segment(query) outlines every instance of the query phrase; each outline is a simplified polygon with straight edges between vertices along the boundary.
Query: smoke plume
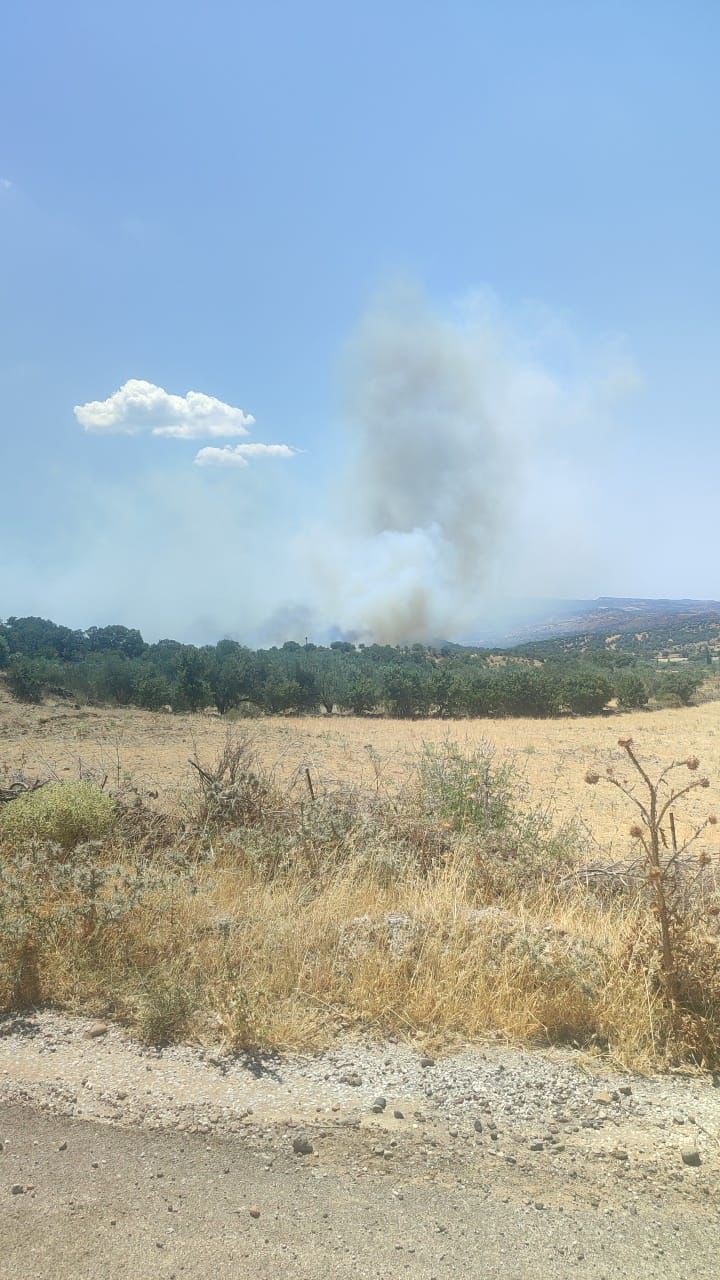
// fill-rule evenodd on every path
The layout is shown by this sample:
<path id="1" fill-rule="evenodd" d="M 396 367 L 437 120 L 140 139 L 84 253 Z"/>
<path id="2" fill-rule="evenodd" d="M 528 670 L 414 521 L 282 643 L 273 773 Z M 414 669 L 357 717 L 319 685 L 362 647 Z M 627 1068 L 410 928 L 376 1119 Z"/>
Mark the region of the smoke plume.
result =
<path id="1" fill-rule="evenodd" d="M 572 491 L 581 491 L 583 444 L 604 428 L 607 406 L 632 385 L 635 375 L 624 354 L 610 349 L 588 361 L 555 317 L 533 309 L 510 325 L 491 298 L 476 295 L 449 315 L 438 314 L 417 292 L 406 290 L 388 295 L 368 311 L 349 345 L 343 367 L 342 420 L 350 461 L 328 527 L 316 527 L 300 539 L 300 560 L 313 568 L 306 589 L 321 634 L 331 628 L 352 638 L 392 643 L 467 637 L 482 614 L 516 587 L 537 595 L 548 583 L 548 562 L 544 566 L 545 582 L 537 582 L 537 558 L 543 542 L 547 560 L 563 545 L 567 561 L 574 559 L 568 545 L 583 551 L 582 513 L 573 509 Z M 569 540 L 568 520 L 576 524 Z"/>

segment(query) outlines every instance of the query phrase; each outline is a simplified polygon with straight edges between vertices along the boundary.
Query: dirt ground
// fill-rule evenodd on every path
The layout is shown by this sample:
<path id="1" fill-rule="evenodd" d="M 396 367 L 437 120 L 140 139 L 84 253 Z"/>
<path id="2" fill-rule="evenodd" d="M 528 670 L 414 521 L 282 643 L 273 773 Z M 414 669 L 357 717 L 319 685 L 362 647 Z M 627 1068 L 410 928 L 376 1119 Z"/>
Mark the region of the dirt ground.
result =
<path id="1" fill-rule="evenodd" d="M 717 1280 L 720 1237 L 718 1202 L 720 1092 L 708 1078 L 617 1077 L 572 1052 L 530 1053 L 498 1045 L 469 1046 L 446 1058 L 428 1059 L 409 1046 L 348 1041 L 320 1058 L 244 1059 L 183 1047 L 151 1052 L 129 1042 L 121 1031 L 50 1013 L 0 1022 L 0 1274 L 8 1280 L 180 1277 L 273 1278 L 454 1280 L 459 1274 L 480 1280 L 656 1280 Z"/>
<path id="2" fill-rule="evenodd" d="M 341 781 L 363 786 L 396 785 L 406 776 L 424 742 L 439 744 L 448 738 L 467 748 L 490 742 L 500 757 L 512 757 L 527 784 L 530 801 L 552 805 L 560 819 L 578 818 L 599 854 L 620 857 L 628 848 L 629 811 L 618 792 L 608 786 L 588 787 L 583 779 L 587 766 L 622 762 L 616 739 L 631 736 L 644 756 L 662 764 L 696 753 L 712 787 L 695 795 L 683 811 L 691 822 L 720 807 L 720 701 L 682 709 L 548 720 L 519 719 L 406 722 L 372 718 L 332 717 L 283 717 L 232 722 L 207 714 L 176 716 L 128 709 L 72 708 L 66 703 L 48 703 L 39 707 L 20 706 L 0 691 L 0 768 L 72 777 L 89 768 L 107 776 L 110 786 L 128 781 L 157 793 L 157 804 L 173 807 L 194 782 L 188 759 L 196 750 L 201 760 L 213 760 L 229 731 L 248 733 L 263 760 L 287 780 L 308 767 L 316 780 Z"/>

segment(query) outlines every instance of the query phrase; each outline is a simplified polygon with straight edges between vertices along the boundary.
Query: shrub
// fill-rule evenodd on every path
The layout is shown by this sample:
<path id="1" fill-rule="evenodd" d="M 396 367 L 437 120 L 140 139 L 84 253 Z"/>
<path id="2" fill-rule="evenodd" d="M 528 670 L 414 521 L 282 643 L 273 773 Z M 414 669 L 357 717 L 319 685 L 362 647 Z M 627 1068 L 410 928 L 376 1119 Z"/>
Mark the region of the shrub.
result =
<path id="1" fill-rule="evenodd" d="M 615 687 L 619 705 L 622 709 L 638 709 L 646 706 L 649 699 L 649 690 L 643 679 L 636 672 L 624 672 L 616 678 Z"/>
<path id="2" fill-rule="evenodd" d="M 40 661 L 28 658 L 14 656 L 11 660 L 7 670 L 7 686 L 11 694 L 18 701 L 32 704 L 42 703 L 46 685 L 44 666 Z"/>
<path id="3" fill-rule="evenodd" d="M 116 807 L 111 797 L 89 783 L 80 781 L 52 784 L 20 795 L 0 808 L 0 839 L 19 841 L 33 838 L 58 844 L 68 850 L 83 841 L 103 839 L 112 829 L 116 815 Z"/>

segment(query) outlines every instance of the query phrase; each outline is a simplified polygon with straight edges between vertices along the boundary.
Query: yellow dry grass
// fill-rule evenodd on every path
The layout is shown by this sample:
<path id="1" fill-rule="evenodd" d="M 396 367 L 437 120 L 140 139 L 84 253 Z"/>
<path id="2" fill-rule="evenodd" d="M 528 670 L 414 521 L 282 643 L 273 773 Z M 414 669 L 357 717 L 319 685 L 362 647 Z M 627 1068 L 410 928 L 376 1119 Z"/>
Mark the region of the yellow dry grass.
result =
<path id="1" fill-rule="evenodd" d="M 578 819 L 599 856 L 621 858 L 628 848 L 627 812 L 620 797 L 610 789 L 586 787 L 583 780 L 587 766 L 607 763 L 620 737 L 632 737 L 645 760 L 659 763 L 696 754 L 711 781 L 711 790 L 691 799 L 685 811 L 689 821 L 700 820 L 711 807 L 720 808 L 720 705 L 719 701 L 688 708 L 548 720 L 523 719 L 442 721 L 432 720 L 407 721 L 344 717 L 280 717 L 245 721 L 235 727 L 249 733 L 264 764 L 286 780 L 307 766 L 314 777 L 372 788 L 379 773 L 385 785 L 401 784 L 411 771 L 423 743 L 438 744 L 450 739 L 468 750 L 488 741 L 501 757 L 513 758 L 526 779 L 530 793 L 551 805 L 560 821 Z M 197 750 L 201 759 L 213 759 L 227 735 L 228 721 L 212 715 L 162 715 L 131 709 L 84 708 L 76 711 L 65 703 L 23 708 L 0 691 L 0 767 L 24 767 L 31 773 L 55 773 L 59 778 L 74 777 L 86 769 L 108 776 L 110 786 L 129 780 L 146 790 L 156 791 L 158 806 L 171 810 L 193 784 L 187 760 Z M 715 834 L 715 847 L 720 847 L 720 834 Z"/>
<path id="2" fill-rule="evenodd" d="M 248 732 L 288 804 L 287 832 L 271 825 L 188 837 L 185 827 L 186 852 L 211 854 L 191 873 L 146 895 L 121 922 L 94 934 L 78 924 L 72 912 L 60 917 L 50 896 L 37 907 L 33 926 L 0 948 L 0 1004 L 20 998 L 113 1012 L 150 1040 L 190 1036 L 283 1050 L 318 1047 L 349 1027 L 421 1037 L 438 1043 L 490 1034 L 530 1041 L 607 1045 L 616 1060 L 637 1066 L 656 1064 L 683 1050 L 676 1042 L 669 1048 L 669 1024 L 653 969 L 652 918 L 635 898 L 601 901 L 581 888 L 551 887 L 519 870 L 505 882 L 477 875 L 483 842 L 453 833 L 446 856 L 428 872 L 411 859 L 396 861 L 389 876 L 383 858 L 388 849 L 397 857 L 392 825 L 375 831 L 366 849 L 362 824 L 318 865 L 297 835 L 298 810 L 307 802 L 305 768 L 318 783 L 348 783 L 366 790 L 403 790 L 425 742 L 439 747 L 450 739 L 467 752 L 489 741 L 499 758 L 512 757 L 528 782 L 525 803 L 553 806 L 558 821 L 575 818 L 584 823 L 595 857 L 627 854 L 629 815 L 615 789 L 585 786 L 584 771 L 618 753 L 617 737 L 633 735 L 644 758 L 663 762 L 697 753 L 710 777 L 720 775 L 720 703 L 709 703 L 694 709 L 584 719 L 424 722 L 339 718 L 266 719 L 234 727 Z M 186 813 L 197 781 L 187 763 L 193 753 L 210 762 L 224 744 L 228 724 L 213 717 L 156 715 L 132 710 L 73 710 L 62 704 L 28 708 L 0 700 L 0 765 L 69 778 L 94 769 L 119 790 L 130 780 L 156 796 L 152 801 L 170 814 Z M 493 927 L 474 928 L 472 914 L 494 900 L 511 921 L 511 945 Z M 133 836 L 118 836 L 102 857 L 134 867 L 138 857 Z M 396 949 L 382 922 L 396 915 L 411 923 L 409 944 Z M 704 816 L 719 793 L 716 784 L 692 798 L 691 816 Z M 292 856 L 281 872 L 268 871 L 268 860 L 285 840 Z M 370 921 L 371 944 L 355 947 L 352 940 L 359 921 Z M 632 943 L 648 938 L 643 964 L 628 963 Z M 717 979 L 714 943 L 707 950 L 709 982 Z M 697 931 L 698 964 L 705 964 L 703 925 Z M 706 1033 L 720 1044 L 717 1009 Z M 412 820 L 412 799 L 404 792 L 404 814 Z"/>

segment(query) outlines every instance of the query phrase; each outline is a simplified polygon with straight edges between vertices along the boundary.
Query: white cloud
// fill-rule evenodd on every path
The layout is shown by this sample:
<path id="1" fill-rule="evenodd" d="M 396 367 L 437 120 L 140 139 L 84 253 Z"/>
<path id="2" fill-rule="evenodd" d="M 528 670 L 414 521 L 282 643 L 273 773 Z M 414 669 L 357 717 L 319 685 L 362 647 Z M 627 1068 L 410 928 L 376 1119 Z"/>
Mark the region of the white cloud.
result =
<path id="1" fill-rule="evenodd" d="M 8 192 L 12 190 L 14 185 L 11 180 L 6 177 L 0 177 L 0 188 L 4 191 Z"/>
<path id="2" fill-rule="evenodd" d="M 194 460 L 196 465 L 201 466 L 244 467 L 248 465 L 248 458 L 263 457 L 278 457 L 289 458 L 294 456 L 298 451 L 287 445 L 278 444 L 248 443 L 235 446 L 217 447 L 205 447 L 199 451 Z"/>
<path id="3" fill-rule="evenodd" d="M 168 393 L 162 388 L 144 380 L 131 379 L 106 400 L 89 402 L 74 407 L 74 414 L 79 424 L 88 432 L 133 435 L 149 431 L 152 435 L 182 439 L 223 438 L 248 435 L 247 428 L 255 422 L 252 415 L 201 392 L 189 391 L 183 396 Z"/>

